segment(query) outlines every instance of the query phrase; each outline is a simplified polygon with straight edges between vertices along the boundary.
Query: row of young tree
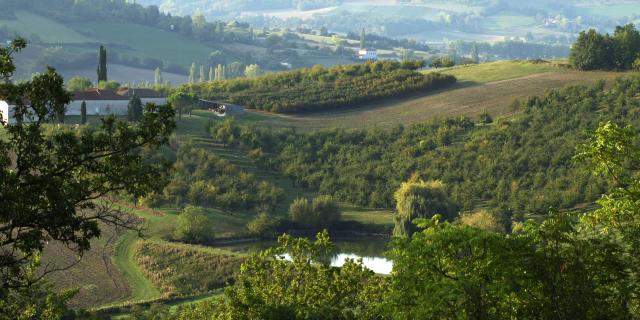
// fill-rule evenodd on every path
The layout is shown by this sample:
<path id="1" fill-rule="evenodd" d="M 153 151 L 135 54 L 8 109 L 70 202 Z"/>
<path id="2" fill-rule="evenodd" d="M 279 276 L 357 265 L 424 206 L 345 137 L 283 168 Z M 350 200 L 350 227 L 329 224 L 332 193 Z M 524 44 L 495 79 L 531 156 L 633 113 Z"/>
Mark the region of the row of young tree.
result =
<path id="1" fill-rule="evenodd" d="M 283 190 L 266 181 L 260 181 L 252 174 L 240 170 L 228 161 L 213 154 L 204 149 L 198 148 L 189 143 L 182 143 L 176 153 L 169 148 L 164 148 L 162 153 L 148 156 L 152 159 L 173 162 L 173 170 L 167 184 L 161 192 L 152 193 L 141 199 L 144 205 L 151 207 L 157 207 L 161 205 L 168 205 L 182 207 L 189 205 L 212 208 L 212 207 L 235 211 L 240 210 L 257 210 L 263 212 L 271 212 L 283 201 L 285 196 Z"/>
<path id="2" fill-rule="evenodd" d="M 572 48 L 570 56 L 570 61 L 575 68 L 582 70 L 624 70 L 635 69 L 640 70 L 640 33 L 632 23 L 627 25 L 616 27 L 615 31 L 613 35 L 599 33 L 595 30 L 583 31 Z"/>
<path id="3" fill-rule="evenodd" d="M 628 122 L 640 126 L 640 102 L 635 95 L 640 91 L 640 77 L 616 80 L 611 89 L 605 89 L 604 82 L 589 88 L 578 86 L 561 89 L 513 105 L 521 114 L 513 120 L 498 119 L 493 125 L 478 125 L 468 118 L 437 120 L 408 127 L 399 126 L 391 130 L 374 129 L 358 130 L 327 130 L 310 133 L 298 133 L 292 130 L 267 130 L 238 125 L 231 119 L 210 128 L 212 138 L 231 147 L 246 149 L 258 165 L 279 171 L 300 186 L 358 205 L 381 208 L 394 208 L 394 191 L 412 175 L 426 181 L 439 180 L 443 182 L 447 192 L 463 210 L 471 210 L 482 204 L 493 208 L 500 216 L 519 217 L 526 213 L 545 214 L 549 207 L 572 208 L 580 204 L 594 202 L 608 185 L 591 176 L 587 167 L 572 163 L 573 154 L 585 131 L 595 129 L 599 122 L 607 120 Z M 484 116 L 482 122 L 492 122 L 491 116 Z"/>
<path id="4" fill-rule="evenodd" d="M 423 66 L 423 61 L 411 61 L 399 62 L 381 61 L 362 64 L 338 66 L 327 69 L 321 66 L 268 75 L 262 77 L 245 79 L 237 79 L 223 82 L 217 81 L 196 85 L 183 86 L 179 90 L 193 93 L 197 96 L 216 101 L 227 101 L 250 108 L 280 113 L 293 113 L 324 110 L 351 106 L 355 104 L 415 92 L 422 92 L 434 90 L 449 86 L 456 82 L 456 77 L 435 73 L 425 75 L 415 71 Z"/>

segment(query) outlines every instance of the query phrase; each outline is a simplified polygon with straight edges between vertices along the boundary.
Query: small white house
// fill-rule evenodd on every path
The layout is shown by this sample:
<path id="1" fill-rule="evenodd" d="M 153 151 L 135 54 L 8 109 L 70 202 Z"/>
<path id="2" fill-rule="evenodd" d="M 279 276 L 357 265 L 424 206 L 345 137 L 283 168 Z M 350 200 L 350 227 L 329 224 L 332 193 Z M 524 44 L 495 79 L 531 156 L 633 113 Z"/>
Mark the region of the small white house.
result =
<path id="1" fill-rule="evenodd" d="M 374 61 L 378 60 L 378 57 L 377 50 L 371 49 L 362 49 L 358 51 L 358 58 L 359 60 L 368 61 Z"/>

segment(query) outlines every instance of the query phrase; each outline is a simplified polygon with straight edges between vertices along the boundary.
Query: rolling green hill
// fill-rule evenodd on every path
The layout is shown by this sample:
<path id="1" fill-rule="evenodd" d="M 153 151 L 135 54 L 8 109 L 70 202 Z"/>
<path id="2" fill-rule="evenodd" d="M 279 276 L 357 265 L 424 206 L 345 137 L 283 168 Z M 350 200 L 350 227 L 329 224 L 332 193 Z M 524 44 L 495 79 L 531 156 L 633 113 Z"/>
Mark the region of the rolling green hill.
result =
<path id="1" fill-rule="evenodd" d="M 155 57 L 164 61 L 184 66 L 190 65 L 193 62 L 200 64 L 205 62 L 206 58 L 213 49 L 194 40 L 183 36 L 174 32 L 168 32 L 155 28 L 129 23 L 86 22 L 82 23 L 72 23 L 69 26 L 86 34 L 89 38 L 99 40 L 98 42 L 117 45 L 122 48 L 117 51 L 141 58 L 150 57 Z"/>

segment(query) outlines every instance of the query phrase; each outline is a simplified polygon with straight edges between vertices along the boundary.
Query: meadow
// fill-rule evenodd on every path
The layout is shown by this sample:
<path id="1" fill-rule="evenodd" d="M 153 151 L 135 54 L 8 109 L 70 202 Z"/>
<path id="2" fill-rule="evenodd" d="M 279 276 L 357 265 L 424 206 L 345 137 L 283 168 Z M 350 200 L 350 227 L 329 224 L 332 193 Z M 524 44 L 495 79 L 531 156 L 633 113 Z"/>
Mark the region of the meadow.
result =
<path id="1" fill-rule="evenodd" d="M 16 20 L 0 19 L 0 26 L 5 26 L 10 29 L 14 30 L 27 37 L 30 37 L 35 34 L 45 43 L 85 43 L 96 42 L 96 40 L 82 34 L 70 27 L 40 15 L 25 11 L 17 11 L 15 14 Z"/>

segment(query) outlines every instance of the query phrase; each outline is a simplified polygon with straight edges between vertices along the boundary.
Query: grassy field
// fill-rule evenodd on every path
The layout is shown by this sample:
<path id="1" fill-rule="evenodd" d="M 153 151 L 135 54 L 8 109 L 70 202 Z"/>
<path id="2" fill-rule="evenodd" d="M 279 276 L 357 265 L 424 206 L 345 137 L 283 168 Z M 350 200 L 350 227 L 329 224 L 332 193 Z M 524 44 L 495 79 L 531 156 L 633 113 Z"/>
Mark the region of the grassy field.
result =
<path id="1" fill-rule="evenodd" d="M 135 262 L 135 244 L 138 239 L 138 235 L 134 232 L 130 232 L 119 238 L 113 258 L 114 263 L 125 276 L 131 289 L 131 294 L 123 299 L 117 300 L 115 302 L 128 302 L 145 301 L 160 298 L 160 292 L 149 279 L 146 278 L 143 272 Z"/>
<path id="2" fill-rule="evenodd" d="M 497 81 L 513 79 L 545 72 L 558 72 L 562 70 L 553 63 L 534 63 L 527 61 L 500 61 L 473 65 L 464 65 L 435 71 L 452 75 L 459 79 L 457 81 L 468 84 L 484 84 Z M 434 72 L 434 70 L 429 70 L 428 72 Z"/>
<path id="3" fill-rule="evenodd" d="M 9 29 L 17 32 L 24 37 L 31 38 L 31 34 L 37 34 L 40 39 L 45 43 L 78 43 L 97 42 L 81 34 L 65 25 L 39 15 L 24 11 L 17 11 L 15 14 L 17 18 L 16 20 L 0 20 L 0 26 L 5 26 Z"/>
<path id="4" fill-rule="evenodd" d="M 127 53 L 140 57 L 152 56 L 166 61 L 170 61 L 184 66 L 189 65 L 193 62 L 199 63 L 203 63 L 205 59 L 213 49 L 207 46 L 203 45 L 192 39 L 183 36 L 177 33 L 135 24 L 98 22 L 87 22 L 85 23 L 74 23 L 69 25 L 76 30 L 82 30 L 88 35 L 103 42 L 128 46 L 130 50 L 121 50 Z"/>

